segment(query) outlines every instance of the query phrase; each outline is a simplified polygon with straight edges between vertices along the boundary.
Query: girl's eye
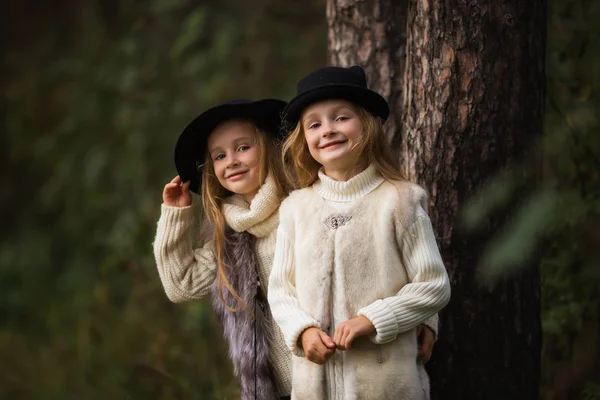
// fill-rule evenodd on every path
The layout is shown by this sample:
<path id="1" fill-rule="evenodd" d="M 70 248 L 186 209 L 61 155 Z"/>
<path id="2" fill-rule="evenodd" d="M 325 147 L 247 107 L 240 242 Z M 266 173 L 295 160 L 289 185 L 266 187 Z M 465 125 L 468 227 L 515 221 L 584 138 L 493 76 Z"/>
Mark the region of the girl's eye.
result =
<path id="1" fill-rule="evenodd" d="M 349 119 L 348 117 L 344 116 L 340 116 L 336 118 L 336 121 L 338 121 L 342 122 Z"/>
<path id="2" fill-rule="evenodd" d="M 320 125 L 320 123 L 314 123 L 309 125 L 309 129 L 315 129 L 319 127 Z"/>
<path id="3" fill-rule="evenodd" d="M 246 145 L 243 145 L 238 148 L 239 153 L 240 152 L 244 152 L 250 149 L 250 146 Z"/>
<path id="4" fill-rule="evenodd" d="M 225 156 L 224 154 L 218 154 L 215 158 L 215 160 L 220 160 L 226 157 Z"/>

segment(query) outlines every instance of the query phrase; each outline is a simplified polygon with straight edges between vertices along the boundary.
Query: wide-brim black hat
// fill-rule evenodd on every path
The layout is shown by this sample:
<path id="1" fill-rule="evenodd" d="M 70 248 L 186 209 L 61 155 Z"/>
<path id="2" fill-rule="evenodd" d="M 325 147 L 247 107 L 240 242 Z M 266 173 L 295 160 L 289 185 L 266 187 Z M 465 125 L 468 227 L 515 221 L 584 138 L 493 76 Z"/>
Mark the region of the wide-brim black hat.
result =
<path id="1" fill-rule="evenodd" d="M 342 99 L 358 105 L 384 121 L 389 117 L 389 109 L 387 101 L 377 92 L 368 89 L 364 70 L 358 66 L 353 66 L 348 68 L 331 66 L 319 69 L 300 80 L 297 86 L 297 96 L 290 101 L 283 111 L 283 120 L 288 128 L 295 126 L 298 122 L 304 109 L 315 102 L 330 99 Z"/>
<path id="2" fill-rule="evenodd" d="M 255 101 L 242 99 L 229 101 L 206 110 L 189 123 L 178 138 L 175 148 L 174 159 L 177 171 L 183 183 L 190 180 L 190 190 L 198 194 L 201 186 L 201 175 L 198 168 L 205 162 L 208 138 L 213 130 L 223 121 L 240 118 L 252 121 L 258 128 L 275 137 L 280 134 L 281 113 L 287 102 L 276 99 L 264 99 Z"/>

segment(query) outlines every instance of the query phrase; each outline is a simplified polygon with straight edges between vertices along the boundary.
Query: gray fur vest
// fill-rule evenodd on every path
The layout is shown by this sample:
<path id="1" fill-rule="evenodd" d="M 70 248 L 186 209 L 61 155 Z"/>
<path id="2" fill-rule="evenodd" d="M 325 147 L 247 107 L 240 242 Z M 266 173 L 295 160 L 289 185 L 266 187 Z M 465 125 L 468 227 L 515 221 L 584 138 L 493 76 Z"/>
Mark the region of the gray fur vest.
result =
<path id="1" fill-rule="evenodd" d="M 215 311 L 222 323 L 224 330 L 224 335 L 229 345 L 229 355 L 234 367 L 234 373 L 239 382 L 242 400 L 264 400 L 277 399 L 277 386 L 269 362 L 269 344 L 271 340 L 271 331 L 269 322 L 272 318 L 268 304 L 259 286 L 258 261 L 255 252 L 255 237 L 247 232 L 238 232 L 228 229 L 226 233 L 226 244 L 224 248 L 224 267 L 226 276 L 232 286 L 241 298 L 253 311 L 255 319 L 243 309 L 233 313 L 225 307 L 219 295 L 217 280 L 212 285 L 212 303 Z M 231 293 L 223 285 L 221 289 L 226 304 L 234 308 L 238 307 L 237 302 Z"/>

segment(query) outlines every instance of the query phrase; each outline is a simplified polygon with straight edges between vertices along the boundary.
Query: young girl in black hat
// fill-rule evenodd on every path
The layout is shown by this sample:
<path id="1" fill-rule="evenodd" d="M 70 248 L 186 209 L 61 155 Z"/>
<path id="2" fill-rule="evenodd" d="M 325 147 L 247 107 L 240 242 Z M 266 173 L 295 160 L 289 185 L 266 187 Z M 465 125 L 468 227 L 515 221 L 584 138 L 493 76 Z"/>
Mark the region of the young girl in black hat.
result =
<path id="1" fill-rule="evenodd" d="M 154 253 L 160 277 L 167 295 L 174 303 L 203 298 L 210 294 L 214 308 L 222 322 L 236 376 L 239 381 L 242 400 L 288 398 L 291 392 L 291 355 L 285 344 L 280 330 L 272 320 L 266 299 L 268 279 L 273 259 L 279 205 L 287 190 L 282 173 L 278 133 L 281 112 L 286 102 L 268 99 L 257 101 L 232 101 L 207 110 L 190 123 L 179 137 L 175 152 L 175 164 L 179 175 L 164 187 L 163 202 L 154 245 Z M 211 235 L 198 247 L 192 245 L 192 197 L 190 191 L 200 194 L 204 211 Z"/>
<path id="2" fill-rule="evenodd" d="M 424 369 L 417 361 L 417 327 L 429 320 L 446 305 L 450 297 L 450 286 L 427 213 L 427 196 L 423 189 L 402 177 L 393 158 L 388 154 L 382 126 L 389 113 L 387 102 L 378 94 L 368 89 L 364 72 L 360 67 L 326 67 L 312 73 L 299 82 L 297 96 L 289 102 L 283 113 L 285 121 L 294 128 L 284 145 L 284 156 L 292 162 L 295 172 L 294 180 L 301 189 L 292 193 L 281 205 L 276 247 L 268 297 L 273 316 L 281 328 L 288 346 L 296 356 L 293 360 L 292 399 L 428 399 L 428 386 Z"/>

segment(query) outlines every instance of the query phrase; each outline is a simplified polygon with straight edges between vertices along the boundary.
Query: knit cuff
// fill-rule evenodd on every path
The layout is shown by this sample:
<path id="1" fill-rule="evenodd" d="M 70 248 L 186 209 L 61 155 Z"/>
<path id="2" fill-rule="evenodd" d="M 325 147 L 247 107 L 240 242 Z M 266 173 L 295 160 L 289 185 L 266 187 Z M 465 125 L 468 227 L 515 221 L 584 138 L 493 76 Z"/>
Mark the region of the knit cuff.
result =
<path id="1" fill-rule="evenodd" d="M 192 206 L 179 207 L 175 206 L 168 206 L 163 203 L 161 206 L 161 222 L 169 226 L 170 225 L 178 224 L 182 222 L 188 223 L 192 221 L 191 219 L 193 215 Z"/>
<path id="2" fill-rule="evenodd" d="M 382 344 L 390 342 L 396 338 L 399 330 L 393 310 L 382 300 L 378 300 L 368 306 L 364 307 L 358 311 L 358 315 L 362 315 L 371 321 L 375 328 L 375 333 L 370 336 L 371 340 L 375 343 Z"/>
<path id="3" fill-rule="evenodd" d="M 433 331 L 436 342 L 438 338 L 438 329 L 439 319 L 438 314 L 434 314 L 434 315 L 430 317 L 423 322 L 423 324 L 430 328 Z"/>

